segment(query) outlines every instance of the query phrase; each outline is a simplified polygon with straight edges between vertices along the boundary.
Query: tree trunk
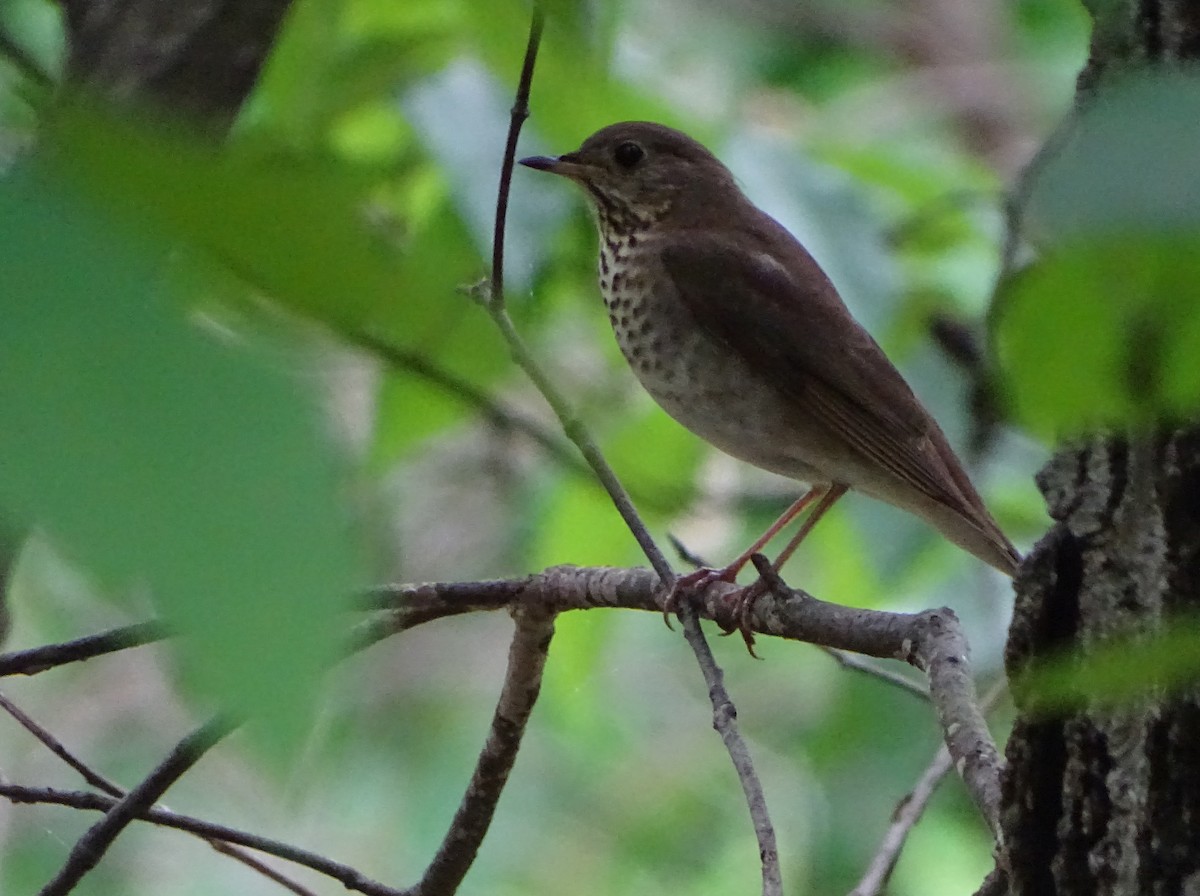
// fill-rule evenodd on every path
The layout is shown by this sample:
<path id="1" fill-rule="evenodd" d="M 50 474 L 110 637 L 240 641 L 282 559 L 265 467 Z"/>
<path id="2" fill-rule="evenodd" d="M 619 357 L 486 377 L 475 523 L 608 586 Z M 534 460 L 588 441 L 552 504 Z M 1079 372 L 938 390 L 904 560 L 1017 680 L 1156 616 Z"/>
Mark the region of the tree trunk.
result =
<path id="1" fill-rule="evenodd" d="M 119 102 L 136 101 L 180 114 L 220 134 L 228 128 L 255 83 L 292 0 L 63 0 L 69 52 L 67 70 L 70 81 Z"/>
<path id="2" fill-rule="evenodd" d="M 1003 824 L 1011 869 L 1010 894 L 1068 896 L 1106 894 L 1200 894 L 1200 845 L 1196 825 L 1200 815 L 1200 687 L 1110 709 L 1094 708 L 1058 717 L 1021 716 L 1007 746 Z M 1069 648 L 1084 651 L 1116 633 L 1155 635 L 1181 613 L 1196 612 L 1200 597 L 1200 430 L 1189 428 L 1134 441 L 1117 436 L 1097 437 L 1084 445 L 1060 451 L 1038 478 L 1056 525 L 1031 554 L 1018 581 L 1018 598 L 1007 656 L 1010 672 L 1020 671 L 1030 659 Z"/>
<path id="3" fill-rule="evenodd" d="M 1002 825 L 1007 851 L 1009 896 L 1087 896 L 1129 894 L 1200 895 L 1200 686 L 1167 693 L 1157 691 L 1115 708 L 1095 704 L 1055 717 L 1037 713 L 1018 696 L 1019 717 L 1007 747 Z M 1055 524 L 1029 556 L 1017 581 L 1017 598 L 1007 655 L 1010 676 L 1019 674 L 1032 660 L 1069 651 L 1082 654 L 1116 635 L 1149 639 L 1177 620 L 1200 612 L 1200 427 L 1188 426 L 1137 436 L 1102 434 L 1060 450 L 1037 478 Z M 1190 0 L 1138 2 L 1092 3 L 1095 22 L 1090 61 L 1079 78 L 1079 103 L 1087 102 L 1113 74 L 1164 66 L 1200 56 L 1200 6 Z"/>

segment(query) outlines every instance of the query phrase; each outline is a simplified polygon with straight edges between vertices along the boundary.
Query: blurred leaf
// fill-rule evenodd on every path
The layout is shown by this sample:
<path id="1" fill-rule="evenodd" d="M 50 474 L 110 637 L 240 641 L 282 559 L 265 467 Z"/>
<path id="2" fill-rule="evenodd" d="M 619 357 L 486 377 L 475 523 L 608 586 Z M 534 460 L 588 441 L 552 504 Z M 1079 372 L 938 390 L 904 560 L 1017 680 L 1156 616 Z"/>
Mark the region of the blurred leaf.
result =
<path id="1" fill-rule="evenodd" d="M 1114 707 L 1136 701 L 1141 697 L 1161 695 L 1162 691 L 1192 686 L 1200 677 L 1200 622 L 1190 618 L 1180 618 L 1173 621 L 1165 631 L 1151 636 L 1135 634 L 1115 636 L 1101 644 L 1088 647 L 1085 652 L 1073 651 L 1046 659 L 1023 671 L 1012 684 L 1019 703 L 1034 713 L 1061 713 L 1084 707 L 1100 705 Z"/>
<path id="2" fill-rule="evenodd" d="M 376 464 L 385 465 L 393 461 L 428 437 L 478 413 L 473 404 L 416 370 L 400 366 L 388 369 L 380 385 L 372 458 Z M 446 331 L 425 352 L 426 362 L 444 368 L 468 382 L 484 382 L 503 361 L 494 327 L 483 312 L 469 305 L 455 321 L 448 313 Z M 473 346 L 478 346 L 474 360 L 469 356 Z"/>
<path id="3" fill-rule="evenodd" d="M 1014 279 L 1005 290 L 998 332 L 999 345 L 1010 394 L 1019 418 L 1034 431 L 1047 436 L 1071 435 L 1101 425 L 1146 425 L 1162 414 L 1186 415 L 1200 406 L 1200 379 L 1194 359 L 1200 355 L 1200 240 L 1196 236 L 1156 237 L 1132 234 L 1065 248 Z"/>
<path id="4" fill-rule="evenodd" d="M 364 327 L 384 309 L 391 309 L 405 286 L 399 253 L 380 239 L 373 240 L 364 210 L 367 181 L 346 169 L 307 160 L 213 150 L 160 130 L 75 109 L 63 114 L 54 132 L 57 160 L 65 172 L 127 218 L 148 223 L 211 254 L 252 285 L 284 303 L 342 328 Z"/>
<path id="5" fill-rule="evenodd" d="M 1029 227 L 1035 237 L 1052 247 L 1048 257 L 1009 283 L 1000 312 L 1001 347 L 1017 412 L 1028 425 L 1044 435 L 1069 434 L 1102 425 L 1145 425 L 1161 416 L 1191 414 L 1200 399 L 1200 379 L 1194 363 L 1200 335 L 1198 315 L 1200 188 L 1194 149 L 1200 139 L 1200 78 L 1191 73 L 1164 71 L 1106 82 L 1084 108 L 1059 147 L 1037 170 L 1029 203 Z"/>
<path id="6" fill-rule="evenodd" d="M 477 277 L 479 260 L 461 223 L 439 189 L 424 204 L 406 196 L 411 213 L 401 223 L 397 247 L 385 232 L 383 218 L 370 230 L 365 177 L 327 163 L 265 157 L 250 151 L 222 155 L 147 128 L 79 113 L 62 122 L 57 133 L 65 168 L 110 205 L 134 219 L 147 218 L 171 235 L 207 251 L 248 282 L 278 300 L 349 333 L 368 332 L 398 346 L 417 347 L 463 376 L 479 379 L 503 368 L 507 356 L 486 317 L 458 288 Z M 410 380 L 411 374 L 390 377 L 379 454 L 391 457 L 462 413 L 459 405 Z M 437 414 L 424 413 L 440 404 Z"/>
<path id="7" fill-rule="evenodd" d="M 375 331 L 393 343 L 421 353 L 428 361 L 472 383 L 483 384 L 511 367 L 505 346 L 489 316 L 461 289 L 477 275 L 476 258 L 469 250 L 466 229 L 447 204 L 443 202 L 412 237 L 402 270 L 405 288 L 381 314 Z M 473 413 L 470 405 L 409 369 L 391 369 L 382 383 L 373 452 L 376 462 L 390 462 L 428 436 Z"/>
<path id="8" fill-rule="evenodd" d="M 185 635 L 179 643 L 193 682 L 223 703 L 264 722 L 278 737 L 295 737 L 302 731 L 318 677 L 337 648 L 333 612 L 358 583 L 358 556 L 342 494 L 338 463 L 314 402 L 285 372 L 242 350 L 224 346 L 185 318 L 163 241 L 132 230 L 71 194 L 50 170 L 26 167 L 0 185 L 0 297 L 5 325 L 0 331 L 0 402 L 6 416 L 0 435 L 0 504 L 44 528 L 119 592 L 135 582 L 148 585 L 164 619 Z"/>

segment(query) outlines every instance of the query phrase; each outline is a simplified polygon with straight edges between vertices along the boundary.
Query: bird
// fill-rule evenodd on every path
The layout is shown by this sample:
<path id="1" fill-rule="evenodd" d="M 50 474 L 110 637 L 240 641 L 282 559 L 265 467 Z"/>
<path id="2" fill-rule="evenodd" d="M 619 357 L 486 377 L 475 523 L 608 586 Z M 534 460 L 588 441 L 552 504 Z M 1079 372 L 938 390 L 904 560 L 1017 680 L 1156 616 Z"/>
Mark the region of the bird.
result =
<path id="1" fill-rule="evenodd" d="M 564 177 L 582 187 L 591 203 L 599 230 L 598 284 L 620 349 L 644 388 L 668 414 L 700 438 L 739 460 L 807 484 L 810 488 L 748 549 L 721 569 L 702 569 L 680 578 L 663 610 L 668 612 L 680 587 L 695 587 L 719 580 L 732 582 L 749 559 L 808 506 L 813 509 L 773 565 L 777 571 L 832 505 L 851 489 L 915 514 L 952 542 L 1009 577 L 1015 574 L 1021 557 L 987 509 L 940 427 L 872 336 L 854 319 L 831 280 L 799 240 L 745 196 L 729 169 L 701 143 L 678 130 L 653 122 L 629 121 L 603 127 L 566 155 L 521 158 L 522 166 Z M 745 636 L 747 607 L 744 601 L 737 614 Z"/>

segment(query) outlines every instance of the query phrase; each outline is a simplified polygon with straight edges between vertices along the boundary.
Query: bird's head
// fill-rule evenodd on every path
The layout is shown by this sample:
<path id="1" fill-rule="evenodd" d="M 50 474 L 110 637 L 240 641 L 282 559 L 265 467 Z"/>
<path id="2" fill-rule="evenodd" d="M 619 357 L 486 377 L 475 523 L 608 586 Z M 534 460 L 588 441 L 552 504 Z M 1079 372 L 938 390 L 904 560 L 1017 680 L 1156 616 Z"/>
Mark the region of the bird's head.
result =
<path id="1" fill-rule="evenodd" d="M 679 131 L 650 122 L 624 122 L 605 127 L 585 140 L 578 150 L 556 157 L 538 156 L 521 159 L 521 165 L 567 177 L 585 188 L 596 207 L 602 226 L 644 226 L 662 218 L 681 205 L 697 211 L 736 188 L 730 171 L 701 144 Z"/>

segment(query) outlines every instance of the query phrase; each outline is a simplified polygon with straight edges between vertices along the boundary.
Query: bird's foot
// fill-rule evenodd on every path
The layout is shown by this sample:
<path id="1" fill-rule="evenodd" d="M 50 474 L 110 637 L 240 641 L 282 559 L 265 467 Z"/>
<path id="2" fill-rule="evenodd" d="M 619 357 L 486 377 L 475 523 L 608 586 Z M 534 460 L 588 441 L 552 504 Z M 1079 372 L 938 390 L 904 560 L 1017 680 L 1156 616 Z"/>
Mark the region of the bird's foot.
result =
<path id="1" fill-rule="evenodd" d="M 741 564 L 718 569 L 703 567 L 676 579 L 663 604 L 664 623 L 671 629 L 670 616 L 677 611 L 682 600 L 691 595 L 699 593 L 717 582 L 734 583 L 740 568 Z M 740 633 L 748 651 L 754 658 L 759 658 L 754 649 L 754 636 L 749 623 L 753 605 L 768 589 L 768 585 L 762 579 L 723 598 L 731 605 L 732 626 L 727 627 L 722 624 L 723 635 L 728 636 L 736 632 Z"/>
<path id="2" fill-rule="evenodd" d="M 732 616 L 733 625 L 723 631 L 724 635 L 729 635 L 736 631 L 741 634 L 749 653 L 756 658 L 759 658 L 754 649 L 754 637 L 751 624 L 754 605 L 758 600 L 769 592 L 784 598 L 788 596 L 789 590 L 775 566 L 762 553 L 754 553 L 749 558 L 760 575 L 759 579 L 727 598 L 733 602 Z"/>
<path id="3" fill-rule="evenodd" d="M 731 615 L 732 625 L 723 629 L 723 635 L 728 636 L 736 632 L 740 634 L 749 654 L 756 659 L 761 659 L 755 651 L 755 638 L 750 624 L 754 603 L 768 591 L 768 587 L 761 578 L 755 582 L 726 597 L 732 605 Z"/>
<path id="4" fill-rule="evenodd" d="M 734 582 L 740 568 L 731 565 L 718 569 L 703 567 L 676 578 L 663 604 L 663 613 L 664 623 L 671 629 L 670 616 L 676 612 L 684 595 L 698 593 L 717 582 Z"/>

